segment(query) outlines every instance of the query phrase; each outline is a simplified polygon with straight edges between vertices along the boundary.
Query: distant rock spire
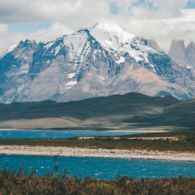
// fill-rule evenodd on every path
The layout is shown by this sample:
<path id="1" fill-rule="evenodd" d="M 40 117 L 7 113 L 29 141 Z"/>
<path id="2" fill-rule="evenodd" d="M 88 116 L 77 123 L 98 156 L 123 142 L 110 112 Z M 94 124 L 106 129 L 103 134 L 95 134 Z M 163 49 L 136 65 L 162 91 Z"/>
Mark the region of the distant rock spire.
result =
<path id="1" fill-rule="evenodd" d="M 169 53 L 170 57 L 177 63 L 180 65 L 188 67 L 194 67 L 195 69 L 195 43 L 192 41 L 185 47 L 184 41 L 182 40 L 177 40 L 179 41 L 173 40 L 171 44 L 171 45 Z"/>
<path id="2" fill-rule="evenodd" d="M 183 66 L 185 66 L 187 64 L 187 60 L 185 50 L 185 45 L 183 40 L 173 40 L 171 44 L 170 51 L 169 50 L 169 55 L 174 61 Z"/>
<path id="3" fill-rule="evenodd" d="M 192 40 L 192 42 L 190 42 L 187 46 L 185 51 L 187 60 L 188 60 L 188 64 L 189 66 L 193 66 L 195 69 L 195 44 Z"/>

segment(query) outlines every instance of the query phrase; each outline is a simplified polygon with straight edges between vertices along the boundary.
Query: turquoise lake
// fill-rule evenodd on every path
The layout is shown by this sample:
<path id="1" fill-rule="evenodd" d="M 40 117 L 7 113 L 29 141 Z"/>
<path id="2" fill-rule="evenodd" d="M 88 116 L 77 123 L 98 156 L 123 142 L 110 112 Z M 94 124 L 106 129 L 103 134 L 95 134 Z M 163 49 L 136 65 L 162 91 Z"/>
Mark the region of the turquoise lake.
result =
<path id="1" fill-rule="evenodd" d="M 122 176 L 126 176 L 138 178 L 152 178 L 173 177 L 182 176 L 195 177 L 195 163 L 193 162 L 162 161 L 156 160 L 142 160 L 124 159 L 104 158 L 100 158 L 62 157 L 57 157 L 57 161 L 59 164 L 59 174 L 63 174 L 64 170 L 67 169 L 71 175 L 76 176 L 82 178 L 89 176 L 93 178 L 100 179 L 104 179 L 108 180 L 116 178 L 118 175 Z M 0 170 L 7 166 L 7 169 L 13 171 L 17 171 L 21 168 L 25 168 L 25 174 L 30 174 L 33 170 L 39 175 L 45 175 L 49 172 L 53 172 L 54 166 L 56 161 L 55 157 L 47 156 L 29 156 L 7 155 L 0 155 Z"/>
<path id="2" fill-rule="evenodd" d="M 106 131 L 82 130 L 0 130 L 0 139 L 41 139 L 68 138 L 78 137 L 85 136 L 93 137 L 94 136 L 116 136 L 129 135 L 143 133 L 147 133 L 143 131 Z"/>

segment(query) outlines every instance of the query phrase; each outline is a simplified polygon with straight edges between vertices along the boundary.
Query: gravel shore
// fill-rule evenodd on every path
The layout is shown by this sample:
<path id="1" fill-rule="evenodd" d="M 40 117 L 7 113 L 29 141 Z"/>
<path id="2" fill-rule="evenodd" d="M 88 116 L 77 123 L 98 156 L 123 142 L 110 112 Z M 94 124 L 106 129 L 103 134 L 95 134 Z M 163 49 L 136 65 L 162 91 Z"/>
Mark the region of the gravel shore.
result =
<path id="1" fill-rule="evenodd" d="M 21 146 L 17 145 L 13 146 L 5 145 L 1 145 L 0 148 L 0 154 L 11 155 L 37 155 L 54 156 L 58 155 L 59 156 L 63 156 L 84 157 L 94 157 L 115 158 L 137 159 L 149 159 L 164 160 L 185 161 L 194 161 L 195 163 L 195 153 L 183 152 L 185 153 L 168 151 L 164 152 L 158 151 L 136 150 L 129 150 L 107 149 L 92 149 L 82 148 L 74 147 L 76 148 L 68 147 L 55 147 L 47 146 L 49 147 L 43 146 Z"/>

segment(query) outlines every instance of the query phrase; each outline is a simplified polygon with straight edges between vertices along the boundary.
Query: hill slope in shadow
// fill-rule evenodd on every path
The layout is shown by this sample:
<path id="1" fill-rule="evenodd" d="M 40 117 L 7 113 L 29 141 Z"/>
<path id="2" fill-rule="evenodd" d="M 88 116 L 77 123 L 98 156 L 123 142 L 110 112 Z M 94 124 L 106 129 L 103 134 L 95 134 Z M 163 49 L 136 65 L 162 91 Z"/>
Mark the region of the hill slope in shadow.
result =
<path id="1" fill-rule="evenodd" d="M 23 103 L 0 104 L 0 127 L 9 127 L 16 128 L 21 126 L 10 125 L 9 121 L 16 121 L 23 122 L 23 126 L 25 129 L 25 121 L 34 121 L 35 125 L 31 124 L 30 128 L 46 128 L 43 121 L 47 118 L 47 121 L 54 121 L 52 127 L 52 128 L 59 127 L 58 123 L 56 119 L 64 120 L 67 119 L 65 123 L 60 125 L 61 128 L 69 128 L 67 121 L 76 121 L 74 125 L 74 122 L 70 125 L 76 127 L 82 126 L 92 128 L 95 126 L 103 127 L 108 126 L 118 126 L 120 129 L 125 123 L 126 128 L 136 127 L 139 128 L 147 127 L 152 128 L 162 126 L 182 127 L 193 128 L 195 127 L 195 100 L 182 102 L 172 97 L 151 97 L 136 93 L 129 93 L 122 95 L 114 95 L 106 97 L 97 97 L 73 102 L 59 103 L 50 101 Z M 36 120 L 39 120 L 39 126 L 36 126 Z M 27 124 L 26 128 L 28 128 Z"/>

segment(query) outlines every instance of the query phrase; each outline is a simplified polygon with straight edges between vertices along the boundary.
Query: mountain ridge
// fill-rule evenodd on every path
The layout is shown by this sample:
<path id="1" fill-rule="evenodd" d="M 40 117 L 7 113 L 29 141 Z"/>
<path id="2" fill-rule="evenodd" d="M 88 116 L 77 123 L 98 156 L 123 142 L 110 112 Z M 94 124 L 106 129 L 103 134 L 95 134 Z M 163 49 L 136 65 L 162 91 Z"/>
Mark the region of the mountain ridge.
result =
<path id="1" fill-rule="evenodd" d="M 101 96 L 108 96 L 114 94 L 124 94 L 130 92 L 137 92 L 152 96 L 162 96 L 171 95 L 180 99 L 187 99 L 192 98 L 195 94 L 195 75 L 187 69 L 178 65 L 166 54 L 158 48 L 154 42 L 145 39 L 141 37 L 135 36 L 127 32 L 118 25 L 97 24 L 91 28 L 78 30 L 72 34 L 63 36 L 47 43 L 37 43 L 28 40 L 22 41 L 0 59 L 0 102 L 5 103 L 18 102 L 41 101 L 48 99 L 60 102 L 66 102 L 72 100 L 79 100 L 92 97 Z"/>

